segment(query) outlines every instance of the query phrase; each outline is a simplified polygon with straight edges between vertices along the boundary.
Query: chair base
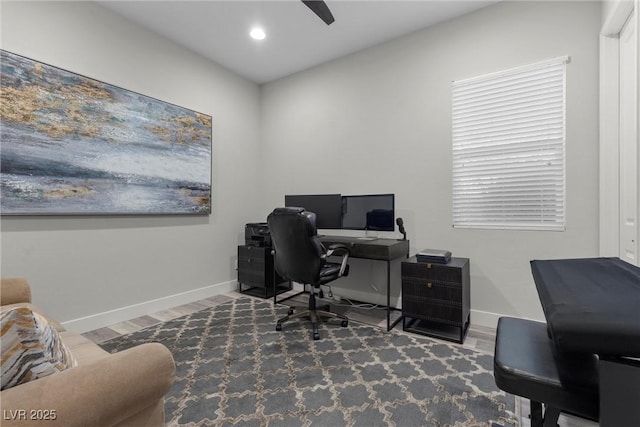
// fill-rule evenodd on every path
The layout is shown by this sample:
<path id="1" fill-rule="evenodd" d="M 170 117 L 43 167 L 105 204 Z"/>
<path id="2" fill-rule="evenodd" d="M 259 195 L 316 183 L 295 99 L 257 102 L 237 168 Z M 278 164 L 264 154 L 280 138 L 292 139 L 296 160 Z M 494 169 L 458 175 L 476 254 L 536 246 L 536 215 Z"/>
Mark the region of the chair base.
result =
<path id="1" fill-rule="evenodd" d="M 286 322 L 286 321 L 299 318 L 308 317 L 312 323 L 313 335 L 313 340 L 318 340 L 320 337 L 318 330 L 320 319 L 321 317 L 328 318 L 334 318 L 341 319 L 341 326 L 345 328 L 348 324 L 348 319 L 346 316 L 328 311 L 330 306 L 326 305 L 317 308 L 316 306 L 315 295 L 312 291 L 309 298 L 309 308 L 305 310 L 301 311 L 294 313 L 295 308 L 290 308 L 287 315 L 278 320 L 276 326 L 276 331 L 282 331 L 282 323 Z"/>

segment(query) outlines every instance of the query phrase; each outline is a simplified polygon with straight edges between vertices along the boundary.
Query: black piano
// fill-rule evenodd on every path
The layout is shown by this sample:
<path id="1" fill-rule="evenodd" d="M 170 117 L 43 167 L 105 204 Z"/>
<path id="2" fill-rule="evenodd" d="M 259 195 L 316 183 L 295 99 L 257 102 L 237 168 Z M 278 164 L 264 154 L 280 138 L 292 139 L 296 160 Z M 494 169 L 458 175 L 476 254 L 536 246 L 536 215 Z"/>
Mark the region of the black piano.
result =
<path id="1" fill-rule="evenodd" d="M 529 398 L 532 403 L 532 426 L 554 426 L 561 411 L 597 421 L 604 427 L 640 427 L 640 269 L 617 258 L 589 258 L 585 259 L 540 260 L 531 261 L 531 269 L 547 324 L 514 318 L 501 318 L 498 327 L 494 360 L 494 373 L 498 386 L 508 392 Z"/>

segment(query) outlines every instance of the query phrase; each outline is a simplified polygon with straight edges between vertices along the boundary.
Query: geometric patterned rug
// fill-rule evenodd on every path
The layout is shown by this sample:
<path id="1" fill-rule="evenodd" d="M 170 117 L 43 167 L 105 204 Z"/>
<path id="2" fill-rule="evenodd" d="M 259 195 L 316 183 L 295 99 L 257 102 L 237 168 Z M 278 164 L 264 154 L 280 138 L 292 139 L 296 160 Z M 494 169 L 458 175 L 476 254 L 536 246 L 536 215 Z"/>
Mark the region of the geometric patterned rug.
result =
<path id="1" fill-rule="evenodd" d="M 286 314 L 287 307 L 264 300 L 243 297 L 101 343 L 108 352 L 115 352 L 146 342 L 159 342 L 170 348 L 176 363 L 175 383 L 165 399 L 166 422 L 170 426 L 329 426 L 395 426 L 399 427 L 436 426 L 519 426 L 519 416 L 515 408 L 515 398 L 497 389 L 492 375 L 493 359 L 490 355 L 426 337 L 399 331 L 387 331 L 350 320 L 347 328 L 332 320 L 320 326 L 320 340 L 312 341 L 309 321 L 303 320 L 286 322 L 281 332 L 274 331 L 276 319 Z"/>

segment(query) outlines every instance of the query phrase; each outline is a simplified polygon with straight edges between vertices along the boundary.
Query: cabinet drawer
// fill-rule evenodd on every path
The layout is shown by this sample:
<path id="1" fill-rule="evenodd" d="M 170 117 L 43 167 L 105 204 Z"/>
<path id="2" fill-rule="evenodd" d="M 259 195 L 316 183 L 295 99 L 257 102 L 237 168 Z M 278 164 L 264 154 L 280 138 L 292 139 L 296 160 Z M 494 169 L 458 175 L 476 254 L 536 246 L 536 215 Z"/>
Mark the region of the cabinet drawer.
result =
<path id="1" fill-rule="evenodd" d="M 238 246 L 238 254 L 237 267 L 238 281 L 241 285 L 245 285 L 254 288 L 259 288 L 267 290 L 261 294 L 267 296 L 269 292 L 273 293 L 274 281 L 276 285 L 286 281 L 274 271 L 273 257 L 271 253 L 271 248 L 267 247 L 248 246 L 244 246 Z M 279 293 L 283 292 L 281 288 Z"/>
<path id="2" fill-rule="evenodd" d="M 403 299 L 408 298 L 443 302 L 449 304 L 462 305 L 462 287 L 460 283 L 450 283 L 446 282 L 430 281 L 422 279 L 402 278 L 402 293 Z"/>
<path id="3" fill-rule="evenodd" d="M 238 258 L 259 259 L 264 263 L 265 258 L 268 250 L 270 254 L 270 248 L 253 246 L 238 246 Z"/>
<path id="4" fill-rule="evenodd" d="M 433 281 L 455 283 L 459 284 L 462 280 L 462 271 L 460 268 L 452 267 L 448 267 L 444 264 L 424 263 L 417 263 L 403 262 L 401 266 L 401 274 L 403 278 L 423 279 Z"/>
<path id="5" fill-rule="evenodd" d="M 265 263 L 263 259 L 251 258 L 238 258 L 238 271 L 248 271 L 261 272 L 264 276 L 265 267 Z"/>
<path id="6" fill-rule="evenodd" d="M 265 274 L 264 269 L 260 270 L 252 270 L 240 267 L 238 270 L 238 282 L 251 286 L 259 287 L 264 288 L 267 282 L 265 279 Z"/>
<path id="7" fill-rule="evenodd" d="M 403 295 L 402 308 L 402 312 L 404 316 L 413 317 L 426 320 L 435 321 L 456 326 L 460 326 L 463 322 L 463 315 L 461 306 L 445 304 L 437 301 L 432 301 L 419 298 L 409 298 L 405 299 Z"/>

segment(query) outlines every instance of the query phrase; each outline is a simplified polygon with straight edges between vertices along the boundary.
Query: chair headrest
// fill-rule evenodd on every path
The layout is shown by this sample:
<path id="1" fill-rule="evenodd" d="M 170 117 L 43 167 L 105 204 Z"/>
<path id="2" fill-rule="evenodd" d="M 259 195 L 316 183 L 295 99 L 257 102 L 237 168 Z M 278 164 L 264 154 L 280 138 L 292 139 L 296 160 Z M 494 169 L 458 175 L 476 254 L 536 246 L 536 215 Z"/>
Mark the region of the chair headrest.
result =
<path id="1" fill-rule="evenodd" d="M 300 207 L 278 207 L 273 210 L 272 214 L 277 215 L 295 215 L 305 211 L 305 209 Z"/>
<path id="2" fill-rule="evenodd" d="M 312 212 L 307 211 L 303 208 L 299 207 L 278 207 L 280 208 L 275 208 L 269 216 L 281 217 L 290 216 L 300 216 L 306 219 L 309 224 L 309 235 L 314 237 L 317 233 L 316 224 L 316 214 Z"/>
<path id="3" fill-rule="evenodd" d="M 316 217 L 314 213 L 299 207 L 285 207 L 283 208 L 276 208 L 268 215 L 267 220 L 275 253 L 275 270 L 284 278 L 301 283 L 314 284 L 319 283 L 321 270 L 326 261 L 323 256 L 326 251 L 317 237 L 315 222 Z"/>

